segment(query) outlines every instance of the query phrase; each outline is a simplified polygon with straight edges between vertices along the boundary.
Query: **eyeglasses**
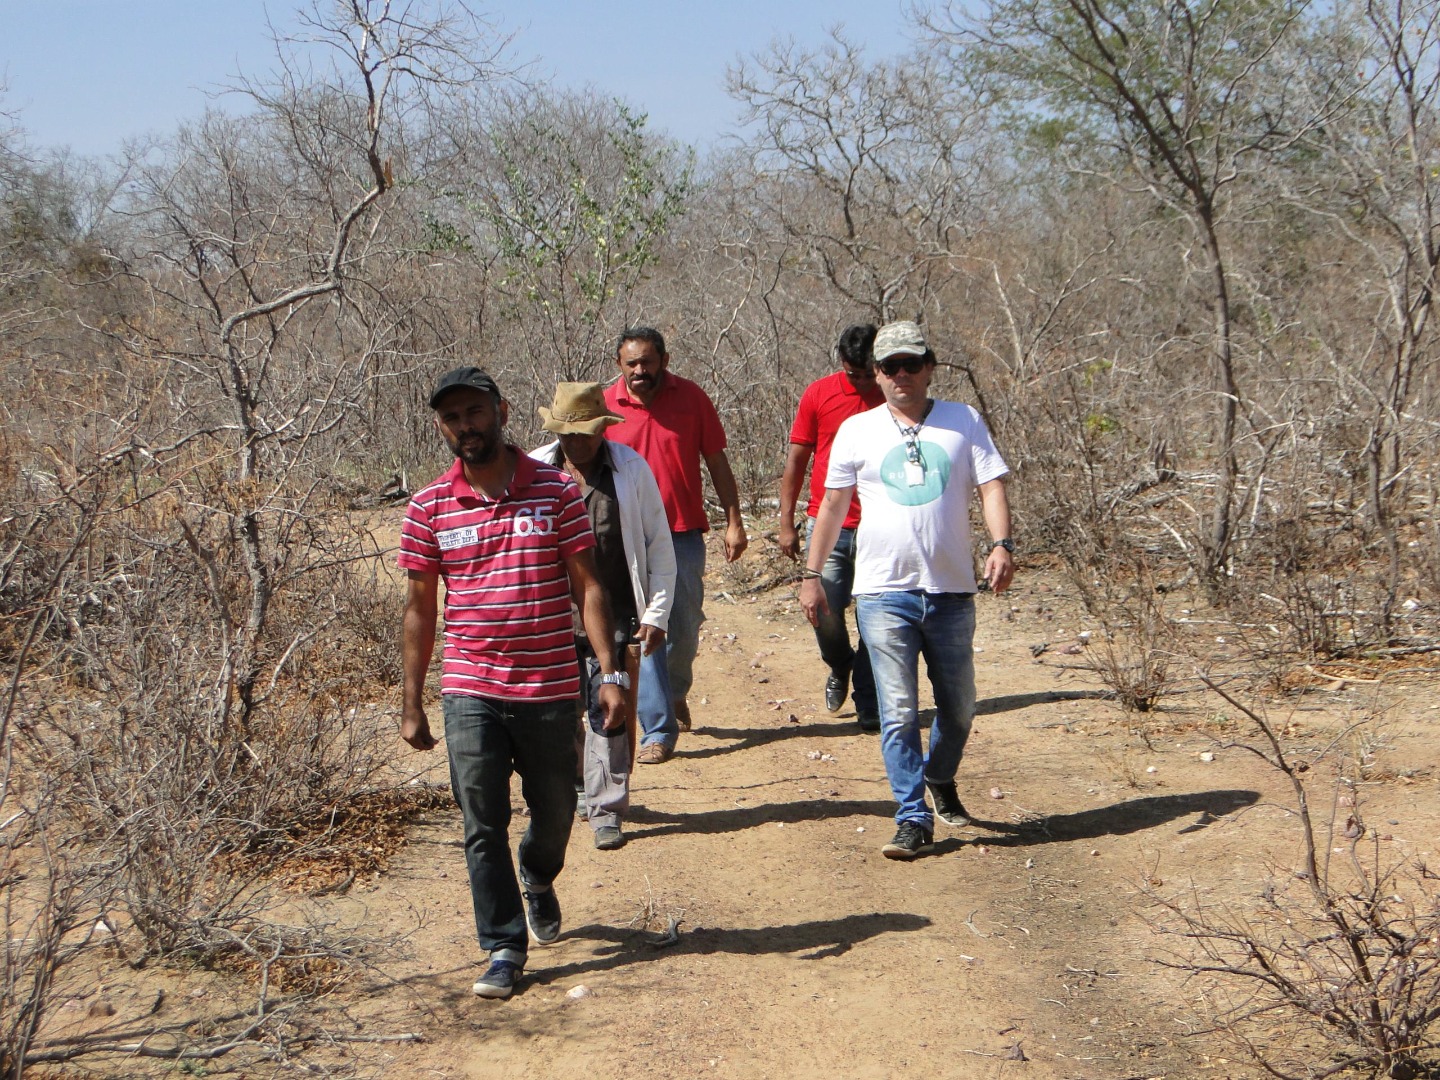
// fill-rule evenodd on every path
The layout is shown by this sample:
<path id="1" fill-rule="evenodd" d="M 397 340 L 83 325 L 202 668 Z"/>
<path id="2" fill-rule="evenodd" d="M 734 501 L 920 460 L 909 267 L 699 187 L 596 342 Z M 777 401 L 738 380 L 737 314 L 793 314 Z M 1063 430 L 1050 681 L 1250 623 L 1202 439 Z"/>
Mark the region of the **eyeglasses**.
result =
<path id="1" fill-rule="evenodd" d="M 908 374 L 917 374 L 923 370 L 926 362 L 924 357 L 907 356 L 903 359 L 888 358 L 877 362 L 876 366 L 878 370 L 888 377 L 895 377 L 902 369 Z"/>

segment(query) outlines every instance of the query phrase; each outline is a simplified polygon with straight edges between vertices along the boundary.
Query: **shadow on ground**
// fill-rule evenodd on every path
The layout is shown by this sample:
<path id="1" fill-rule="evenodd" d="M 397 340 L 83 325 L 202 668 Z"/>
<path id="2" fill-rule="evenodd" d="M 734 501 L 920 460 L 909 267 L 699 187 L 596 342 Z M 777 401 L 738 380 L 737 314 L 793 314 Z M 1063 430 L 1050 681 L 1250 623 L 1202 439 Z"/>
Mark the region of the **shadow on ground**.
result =
<path id="1" fill-rule="evenodd" d="M 971 826 L 1003 835 L 945 843 L 952 849 L 967 843 L 985 843 L 995 846 L 1024 846 L 1092 839 L 1104 836 L 1125 835 L 1157 827 L 1182 818 L 1196 818 L 1181 832 L 1194 832 L 1231 813 L 1257 803 L 1260 793 L 1250 790 L 1226 789 L 1192 793 L 1145 797 L 1073 813 L 1036 816 L 1019 824 L 973 818 Z M 631 841 L 681 834 L 712 834 L 738 831 L 778 823 L 795 823 L 856 816 L 892 818 L 896 804 L 888 800 L 825 799 L 821 798 L 685 814 L 660 812 L 641 807 L 632 807 L 627 835 Z"/>
<path id="2" fill-rule="evenodd" d="M 883 934 L 918 931 L 931 925 L 929 917 L 902 912 L 852 914 L 844 917 L 770 927 L 748 928 L 703 927 L 687 932 L 682 930 L 674 944 L 661 944 L 661 935 L 599 924 L 589 924 L 566 931 L 561 937 L 611 943 L 598 946 L 594 958 L 537 971 L 534 981 L 541 984 L 667 956 L 724 953 L 743 955 L 798 953 L 801 960 L 820 960 L 843 955 L 858 943 Z"/>
<path id="3" fill-rule="evenodd" d="M 1052 690 L 1034 693 L 1019 694 L 980 699 L 976 705 L 976 715 L 988 715 L 1026 708 L 1033 706 L 1068 701 L 1112 698 L 1113 694 L 1106 690 Z M 933 710 L 928 711 L 933 717 Z"/>
<path id="4" fill-rule="evenodd" d="M 702 927 L 687 931 L 681 923 L 673 942 L 660 934 L 637 929 L 592 923 L 564 930 L 558 941 L 585 941 L 595 943 L 594 953 L 588 958 L 557 966 L 544 966 L 546 957 L 532 953 L 531 960 L 535 963 L 517 989 L 517 998 L 528 988 L 674 956 L 716 954 L 757 955 L 798 953 L 797 960 L 822 960 L 841 956 L 859 943 L 884 934 L 913 932 L 931 926 L 931 918 L 906 912 L 878 912 L 776 926 L 748 928 Z M 452 1005 L 473 1001 L 468 986 L 469 972 L 480 970 L 475 964 L 461 964 L 449 969 L 390 980 L 367 988 L 369 996 L 379 996 L 398 986 L 418 987 L 428 985 L 440 988 L 443 1000 Z"/>
<path id="5" fill-rule="evenodd" d="M 762 729 L 744 728 L 724 728 L 702 723 L 690 734 L 683 737 L 674 756 L 681 759 L 698 760 L 720 756 L 797 737 L 812 738 L 827 738 L 868 734 L 861 731 L 851 709 L 837 715 L 843 718 L 837 721 L 816 723 L 792 723 L 787 720 L 789 714 L 782 711 L 775 713 L 774 726 Z M 978 700 L 976 707 L 977 717 L 1059 702 L 1106 698 L 1113 696 L 1106 690 L 1052 690 L 1035 693 L 1010 695 Z M 922 727 L 928 727 L 935 715 L 934 708 L 923 708 L 918 715 Z M 695 738 L 706 738 L 723 741 L 723 745 L 692 747 Z"/>
<path id="6" fill-rule="evenodd" d="M 779 803 L 765 803 L 750 807 L 698 812 L 690 814 L 655 811 L 633 806 L 627 818 L 626 836 L 633 841 L 679 834 L 711 834 L 741 831 L 752 828 L 780 823 L 788 824 L 854 816 L 893 817 L 895 804 L 888 800 L 825 799 L 821 798 Z M 648 825 L 654 827 L 634 828 Z"/>
<path id="7" fill-rule="evenodd" d="M 1222 789 L 1192 793 L 1138 798 L 1075 813 L 1040 816 L 1018 823 L 990 821 L 972 818 L 972 826 L 1007 835 L 963 841 L 970 843 L 986 843 L 992 846 L 1027 846 L 1129 834 L 1161 826 L 1177 819 L 1196 817 L 1193 822 L 1180 831 L 1188 833 L 1208 826 L 1222 817 L 1255 804 L 1261 796 L 1256 791 L 1240 789 Z"/>
<path id="8" fill-rule="evenodd" d="M 721 728 L 706 724 L 697 726 L 693 733 L 682 736 L 674 758 L 697 760 L 724 755 L 793 738 L 827 738 L 858 735 L 862 733 L 855 721 L 819 723 L 790 723 L 785 717 L 789 714 L 775 713 L 775 727 L 762 729 L 744 728 Z M 721 745 L 691 748 L 691 744 L 697 737 L 726 741 Z"/>

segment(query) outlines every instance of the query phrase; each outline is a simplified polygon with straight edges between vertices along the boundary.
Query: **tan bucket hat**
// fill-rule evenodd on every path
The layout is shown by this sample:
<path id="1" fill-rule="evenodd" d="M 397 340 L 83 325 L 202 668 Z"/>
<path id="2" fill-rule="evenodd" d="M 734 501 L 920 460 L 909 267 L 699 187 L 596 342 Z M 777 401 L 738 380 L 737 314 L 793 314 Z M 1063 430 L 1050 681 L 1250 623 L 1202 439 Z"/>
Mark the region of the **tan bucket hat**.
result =
<path id="1" fill-rule="evenodd" d="M 542 430 L 557 434 L 598 434 L 610 425 L 622 422 L 623 418 L 609 411 L 606 407 L 601 383 L 560 382 L 557 386 L 552 408 L 539 407 L 539 412 L 543 419 Z"/>

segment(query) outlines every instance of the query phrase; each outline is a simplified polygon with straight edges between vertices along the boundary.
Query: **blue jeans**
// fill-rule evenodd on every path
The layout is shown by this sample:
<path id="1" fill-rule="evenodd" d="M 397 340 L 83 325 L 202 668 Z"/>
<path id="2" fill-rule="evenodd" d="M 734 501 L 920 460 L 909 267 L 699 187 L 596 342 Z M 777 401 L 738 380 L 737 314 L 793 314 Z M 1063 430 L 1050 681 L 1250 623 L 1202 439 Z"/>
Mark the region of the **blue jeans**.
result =
<path id="1" fill-rule="evenodd" d="M 657 741 L 673 747 L 677 740 L 679 729 L 672 702 L 672 690 L 668 666 L 668 643 L 670 639 L 667 631 L 665 648 L 658 648 L 648 655 L 642 654 L 638 673 L 637 716 L 642 746 Z"/>
<path id="2" fill-rule="evenodd" d="M 916 591 L 894 591 L 856 596 L 857 621 L 870 653 L 880 708 L 882 757 L 897 804 L 896 823 L 910 821 L 932 830 L 934 819 L 926 800 L 925 779 L 939 783 L 953 781 L 971 731 L 975 708 L 973 641 L 975 618 L 973 595 L 954 593 L 933 594 Z M 918 659 L 924 657 L 937 708 L 930 735 L 928 756 L 922 751 L 918 711 Z"/>
<path id="3" fill-rule="evenodd" d="M 527 930 L 520 888 L 533 892 L 548 890 L 562 869 L 575 810 L 575 700 L 536 703 L 446 694 L 442 698 L 452 791 L 463 816 L 465 849 L 478 941 L 491 958 L 525 964 L 528 948 Z M 510 850 L 508 829 L 511 817 L 510 780 L 513 771 L 520 773 L 522 794 L 531 818 L 519 846 L 519 882 Z"/>
<path id="4" fill-rule="evenodd" d="M 830 611 L 815 626 L 815 635 L 822 659 L 836 675 L 851 674 L 851 695 L 858 717 L 872 717 L 877 715 L 876 693 L 869 654 L 862 635 L 857 648 L 852 648 L 844 614 L 851 601 L 854 572 L 855 530 L 842 528 L 833 549 L 822 569 L 821 585 Z M 812 516 L 807 523 L 807 546 L 814 532 L 815 520 Z"/>
<path id="5" fill-rule="evenodd" d="M 700 627 L 705 617 L 703 611 L 704 590 L 703 579 L 706 558 L 705 533 L 699 530 L 672 533 L 677 569 L 675 591 L 668 625 L 666 653 L 671 701 L 682 701 L 687 698 L 693 683 L 693 664 L 697 653 Z M 647 732 L 641 741 L 646 743 L 654 741 Z M 677 725 L 670 737 L 672 742 L 678 734 Z"/>

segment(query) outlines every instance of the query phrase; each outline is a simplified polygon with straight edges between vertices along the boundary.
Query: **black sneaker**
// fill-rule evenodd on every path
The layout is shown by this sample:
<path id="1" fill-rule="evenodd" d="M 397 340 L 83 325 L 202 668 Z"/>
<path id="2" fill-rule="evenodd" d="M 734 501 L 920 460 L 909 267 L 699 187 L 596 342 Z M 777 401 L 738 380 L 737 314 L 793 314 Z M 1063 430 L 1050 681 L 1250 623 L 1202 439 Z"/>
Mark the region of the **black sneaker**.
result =
<path id="1" fill-rule="evenodd" d="M 936 816 L 952 826 L 962 827 L 971 824 L 971 819 L 958 796 L 956 785 L 953 781 L 942 783 L 937 783 L 926 780 L 925 784 L 934 804 Z"/>
<path id="2" fill-rule="evenodd" d="M 848 670 L 843 672 L 836 672 L 832 670 L 825 683 L 825 704 L 828 711 L 833 714 L 839 711 L 844 703 L 848 692 L 849 674 Z"/>
<path id="3" fill-rule="evenodd" d="M 893 839 L 882 848 L 882 854 L 889 859 L 908 860 L 934 849 L 933 832 L 913 822 L 906 821 L 900 824 Z"/>
<path id="4" fill-rule="evenodd" d="M 625 845 L 625 838 L 620 827 L 616 826 L 602 826 L 595 829 L 594 844 L 597 850 L 615 850 Z"/>
<path id="5" fill-rule="evenodd" d="M 501 999 L 510 997 L 523 972 L 521 965 L 506 960 L 493 960 L 483 975 L 472 985 L 473 994 L 484 998 Z"/>
<path id="6" fill-rule="evenodd" d="M 881 728 L 881 722 L 877 713 L 863 712 L 857 710 L 857 723 L 861 732 L 874 733 L 878 733 Z"/>
<path id="7" fill-rule="evenodd" d="M 542 945 L 554 942 L 559 936 L 561 929 L 561 909 L 553 888 L 540 892 L 524 892 L 527 924 L 534 939 Z"/>

